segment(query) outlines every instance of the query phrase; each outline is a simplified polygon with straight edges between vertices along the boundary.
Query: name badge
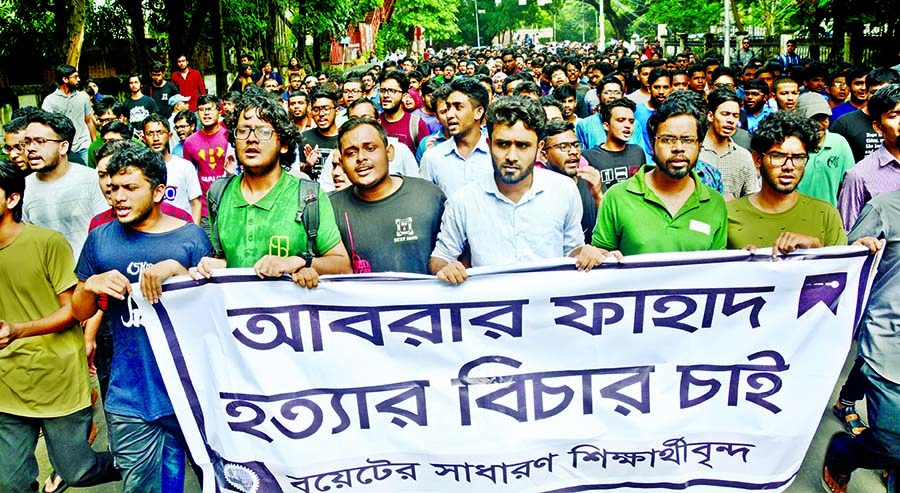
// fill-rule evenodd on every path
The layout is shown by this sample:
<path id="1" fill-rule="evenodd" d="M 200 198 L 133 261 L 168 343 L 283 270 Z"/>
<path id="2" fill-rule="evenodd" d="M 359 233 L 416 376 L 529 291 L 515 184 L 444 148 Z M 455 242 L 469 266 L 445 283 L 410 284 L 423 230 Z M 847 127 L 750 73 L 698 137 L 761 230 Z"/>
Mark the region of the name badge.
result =
<path id="1" fill-rule="evenodd" d="M 710 235 L 711 231 L 711 225 L 692 219 L 689 225 L 689 229 L 695 231 L 702 233 L 706 235 Z"/>

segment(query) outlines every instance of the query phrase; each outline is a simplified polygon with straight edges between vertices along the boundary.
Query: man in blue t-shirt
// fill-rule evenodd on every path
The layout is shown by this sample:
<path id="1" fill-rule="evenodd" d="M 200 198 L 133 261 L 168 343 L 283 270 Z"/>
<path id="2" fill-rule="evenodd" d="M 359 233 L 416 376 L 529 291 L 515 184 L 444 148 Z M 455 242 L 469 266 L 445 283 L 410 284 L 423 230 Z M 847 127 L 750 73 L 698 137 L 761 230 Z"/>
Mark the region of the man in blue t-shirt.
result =
<path id="1" fill-rule="evenodd" d="M 147 148 L 128 148 L 113 155 L 107 170 L 112 181 L 111 196 L 117 220 L 98 227 L 89 234 L 76 268 L 78 283 L 73 300 L 73 313 L 78 320 L 86 320 L 104 307 L 112 322 L 114 343 L 109 388 L 105 404 L 109 429 L 110 447 L 123 478 L 123 490 L 127 492 L 148 491 L 180 491 L 183 484 L 170 484 L 171 479 L 181 475 L 163 471 L 170 468 L 163 457 L 172 457 L 172 448 L 187 448 L 141 322 L 140 312 L 132 298 L 132 283 L 140 282 L 142 297 L 155 304 L 162 294 L 161 284 L 166 278 L 188 273 L 186 266 L 195 265 L 212 248 L 201 227 L 161 213 L 160 208 L 166 185 L 166 167 L 161 155 Z M 101 307 L 99 300 L 106 297 L 109 305 Z"/>

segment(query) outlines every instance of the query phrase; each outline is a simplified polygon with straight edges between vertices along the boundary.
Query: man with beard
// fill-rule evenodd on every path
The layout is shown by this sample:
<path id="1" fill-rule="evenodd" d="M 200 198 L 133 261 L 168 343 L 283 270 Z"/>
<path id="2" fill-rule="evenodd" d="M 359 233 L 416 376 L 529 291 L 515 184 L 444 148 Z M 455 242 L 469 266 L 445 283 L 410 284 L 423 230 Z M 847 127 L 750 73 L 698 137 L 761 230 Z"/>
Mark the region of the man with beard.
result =
<path id="1" fill-rule="evenodd" d="M 448 132 L 451 138 L 425 151 L 421 162 L 420 177 L 430 181 L 439 186 L 446 196 L 451 197 L 455 191 L 482 175 L 488 175 L 491 171 L 490 149 L 486 138 L 481 131 L 481 125 L 484 119 L 489 97 L 487 90 L 474 79 L 464 78 L 451 82 L 450 93 L 447 97 L 445 105 L 447 109 L 446 118 Z"/>
<path id="2" fill-rule="evenodd" d="M 603 261 L 608 252 L 584 244 L 581 228 L 582 210 L 576 186 L 571 179 L 548 170 L 535 169 L 534 163 L 542 146 L 539 138 L 546 123 L 545 113 L 535 99 L 512 96 L 500 100 L 490 107 L 487 122 L 493 173 L 484 176 L 462 188 L 447 201 L 436 246 L 430 260 L 430 269 L 440 280 L 457 285 L 467 280 L 466 266 L 459 260 L 468 242 L 471 252 L 471 266 L 505 265 L 566 256 L 577 257 L 576 265 L 579 269 L 589 270 Z"/>
<path id="3" fill-rule="evenodd" d="M 833 108 L 831 120 L 833 124 L 839 117 L 865 107 L 868 97 L 868 93 L 866 89 L 866 79 L 868 74 L 872 69 L 867 66 L 853 66 L 846 72 L 844 98 L 841 103 Z M 849 100 L 846 98 L 849 94 Z"/>
<path id="4" fill-rule="evenodd" d="M 817 126 L 803 115 L 780 111 L 764 119 L 752 137 L 753 159 L 763 180 L 760 191 L 728 203 L 728 247 L 734 249 L 753 247 L 772 247 L 774 256 L 780 253 L 788 254 L 794 250 L 848 244 L 839 213 L 830 203 L 797 192 L 797 187 L 803 177 L 810 150 L 814 149 L 817 143 Z"/>
<path id="5" fill-rule="evenodd" d="M 659 108 L 648 121 L 648 130 L 653 146 L 653 158 L 655 165 L 645 165 L 631 178 L 607 191 L 598 211 L 598 221 L 593 233 L 592 244 L 606 250 L 619 250 L 625 255 L 660 252 L 715 250 L 725 249 L 727 236 L 727 211 L 723 197 L 705 185 L 694 170 L 699 156 L 700 139 L 706 135 L 709 124 L 707 115 L 702 106 L 690 98 L 673 98 Z"/>
<path id="6" fill-rule="evenodd" d="M 312 235 L 308 223 L 309 212 L 298 208 L 298 199 L 309 184 L 285 172 L 295 154 L 299 135 L 280 103 L 265 96 L 244 96 L 235 109 L 236 118 L 229 120 L 229 132 L 234 140 L 237 160 L 243 168 L 242 174 L 217 182 L 218 201 L 211 214 L 211 235 L 214 257 L 204 257 L 191 271 L 193 278 L 210 277 L 213 270 L 228 267 L 253 268 L 260 277 L 279 277 L 286 274 L 302 287 L 316 288 L 320 274 L 347 274 L 351 272 L 350 261 L 341 240 L 330 201 L 325 191 L 313 184 L 308 194 L 303 193 L 303 209 L 316 207 L 318 212 L 318 227 Z M 314 98 L 316 106 L 334 102 L 329 98 Z M 210 201 L 215 204 L 214 193 L 210 192 Z"/>
<path id="7" fill-rule="evenodd" d="M 178 88 L 179 93 L 190 98 L 188 102 L 190 111 L 197 111 L 199 104 L 199 96 L 207 94 L 204 81 L 201 73 L 197 70 L 190 68 L 186 56 L 182 54 L 177 59 L 177 63 L 179 70 L 173 73 L 171 79 L 172 83 Z"/>
<path id="8" fill-rule="evenodd" d="M 75 135 L 70 153 L 78 156 L 81 163 L 87 163 L 87 150 L 90 144 L 95 138 L 96 132 L 90 98 L 82 91 L 77 90 L 79 80 L 79 75 L 74 66 L 64 64 L 57 67 L 56 72 L 56 80 L 60 87 L 45 98 L 41 107 L 45 111 L 61 113 L 70 119 L 75 129 Z"/>
<path id="9" fill-rule="evenodd" d="M 378 119 L 389 136 L 397 138 L 401 144 L 406 145 L 414 154 L 420 141 L 428 136 L 429 132 L 426 124 L 421 118 L 406 111 L 402 103 L 402 96 L 409 91 L 409 81 L 407 76 L 397 69 L 386 72 L 382 80 L 380 89 L 382 113 Z"/>
<path id="10" fill-rule="evenodd" d="M 769 86 L 764 80 L 758 79 L 753 79 L 746 84 L 744 88 L 743 107 L 747 120 L 748 131 L 752 134 L 759 124 L 762 119 L 773 112 L 767 103 L 768 98 L 770 91 Z"/>
<path id="11" fill-rule="evenodd" d="M 179 141 L 179 142 L 172 147 L 171 152 L 177 156 L 184 156 L 183 146 L 186 139 L 192 135 L 196 130 L 198 122 L 197 115 L 189 110 L 183 110 L 175 114 L 172 120 L 174 129 Z"/>
<path id="12" fill-rule="evenodd" d="M 665 69 L 659 68 L 655 68 L 650 73 L 647 80 L 650 93 L 649 99 L 642 103 L 638 103 L 635 112 L 635 117 L 637 128 L 641 129 L 642 139 L 639 141 L 649 162 L 652 155 L 652 145 L 650 137 L 647 130 L 647 123 L 649 119 L 658 109 L 663 103 L 671 91 L 671 74 Z"/>
<path id="13" fill-rule="evenodd" d="M 140 146 L 122 150 L 111 158 L 107 169 L 111 182 L 111 198 L 117 219 L 91 230 L 75 270 L 78 282 L 73 298 L 73 316 L 79 320 L 88 320 L 99 311 L 98 297 L 105 295 L 108 301 L 105 311 L 112 323 L 113 349 L 109 387 L 104 404 L 109 430 L 110 446 L 117 468 L 122 472 L 124 492 L 164 491 L 169 469 L 165 460 L 167 443 L 174 439 L 184 451 L 188 449 L 165 388 L 138 311 L 133 308 L 131 283 L 140 283 L 141 295 L 152 303 L 158 302 L 162 292 L 161 284 L 167 278 L 188 273 L 186 266 L 193 265 L 209 252 L 209 242 L 204 232 L 195 225 L 162 213 L 160 209 L 166 186 L 166 168 L 162 156 L 153 150 Z"/>
<path id="14" fill-rule="evenodd" d="M 599 146 L 586 150 L 583 154 L 588 163 L 599 171 L 604 190 L 609 190 L 612 186 L 633 176 L 645 162 L 645 156 L 640 146 L 630 142 L 633 135 L 638 134 L 634 129 L 635 122 L 634 111 L 636 106 L 630 99 L 620 98 L 604 105 L 600 115 L 604 118 L 603 125 L 606 141 Z"/>
<path id="15" fill-rule="evenodd" d="M 846 114 L 836 120 L 831 128 L 833 132 L 843 136 L 847 141 L 853 151 L 854 159 L 859 162 L 879 149 L 883 139 L 882 134 L 874 129 L 875 118 L 871 114 L 866 104 L 860 109 Z M 867 99 L 871 99 L 879 89 L 890 84 L 900 83 L 900 75 L 897 71 L 887 68 L 879 68 L 869 73 L 865 79 L 865 86 L 867 94 Z M 856 92 L 854 88 L 854 96 Z"/>
<path id="16" fill-rule="evenodd" d="M 159 113 L 159 109 L 153 99 L 145 95 L 141 91 L 141 82 L 140 77 L 136 74 L 132 74 L 128 79 L 130 96 L 124 103 L 129 112 L 129 120 L 136 135 L 139 139 L 142 131 L 142 123 L 145 118 L 152 114 Z"/>
<path id="17" fill-rule="evenodd" d="M 738 128 L 740 116 L 740 99 L 732 89 L 726 88 L 713 89 L 707 97 L 707 110 L 710 126 L 701 148 L 700 160 L 717 168 L 722 174 L 725 201 L 730 201 L 758 191 L 759 185 L 752 157 L 747 150 L 737 145 L 732 138 Z"/>
<path id="18" fill-rule="evenodd" d="M 559 121 L 549 121 L 545 127 L 542 148 L 540 153 L 541 159 L 548 169 L 569 177 L 575 181 L 581 201 L 582 209 L 582 217 L 581 224 L 586 243 L 590 241 L 593 228 L 596 223 L 596 213 L 605 188 L 601 179 L 600 173 L 595 167 L 589 166 L 579 167 L 581 156 L 581 144 L 577 141 L 574 131 L 574 127 L 571 122 Z"/>
<path id="19" fill-rule="evenodd" d="M 286 103 L 293 123 L 300 133 L 304 132 L 312 127 L 312 120 L 309 113 L 309 95 L 303 91 L 298 90 L 290 93 Z"/>

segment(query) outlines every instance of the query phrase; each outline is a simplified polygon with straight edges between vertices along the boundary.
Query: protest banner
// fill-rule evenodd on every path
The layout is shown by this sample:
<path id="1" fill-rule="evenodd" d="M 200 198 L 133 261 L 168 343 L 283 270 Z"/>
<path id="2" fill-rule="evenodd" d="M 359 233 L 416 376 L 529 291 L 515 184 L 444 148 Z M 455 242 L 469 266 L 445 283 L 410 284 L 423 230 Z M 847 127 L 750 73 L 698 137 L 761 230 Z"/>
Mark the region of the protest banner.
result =
<path id="1" fill-rule="evenodd" d="M 692 491 L 783 491 L 797 473 L 848 352 L 878 260 L 856 246 L 802 252 L 777 259 L 740 251 L 638 256 L 585 273 L 564 260 L 513 269 L 482 270 L 460 286 L 450 286 L 428 276 L 334 276 L 310 291 L 283 279 L 260 280 L 250 269 L 225 270 L 200 283 L 183 276 L 165 284 L 160 304 L 135 300 L 191 451 L 204 473 L 204 492 L 532 492 L 687 490 Z"/>

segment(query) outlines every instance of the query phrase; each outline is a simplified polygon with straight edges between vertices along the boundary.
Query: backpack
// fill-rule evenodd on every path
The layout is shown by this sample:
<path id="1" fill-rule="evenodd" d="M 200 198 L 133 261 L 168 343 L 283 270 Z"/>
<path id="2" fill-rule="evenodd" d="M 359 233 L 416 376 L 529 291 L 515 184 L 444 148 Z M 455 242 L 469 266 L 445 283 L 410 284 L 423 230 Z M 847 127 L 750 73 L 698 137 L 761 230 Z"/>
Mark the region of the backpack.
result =
<path id="1" fill-rule="evenodd" d="M 296 253 L 303 255 L 317 256 L 316 241 L 319 225 L 319 209 L 318 205 L 319 183 L 311 180 L 301 179 L 298 194 L 298 208 L 295 221 L 302 224 L 307 235 L 307 244 L 306 251 Z M 212 255 L 217 258 L 224 258 L 224 254 L 217 228 L 218 208 L 225 191 L 230 182 L 239 175 L 217 178 L 211 185 L 206 195 L 210 224 L 210 241 L 212 245 Z"/>

